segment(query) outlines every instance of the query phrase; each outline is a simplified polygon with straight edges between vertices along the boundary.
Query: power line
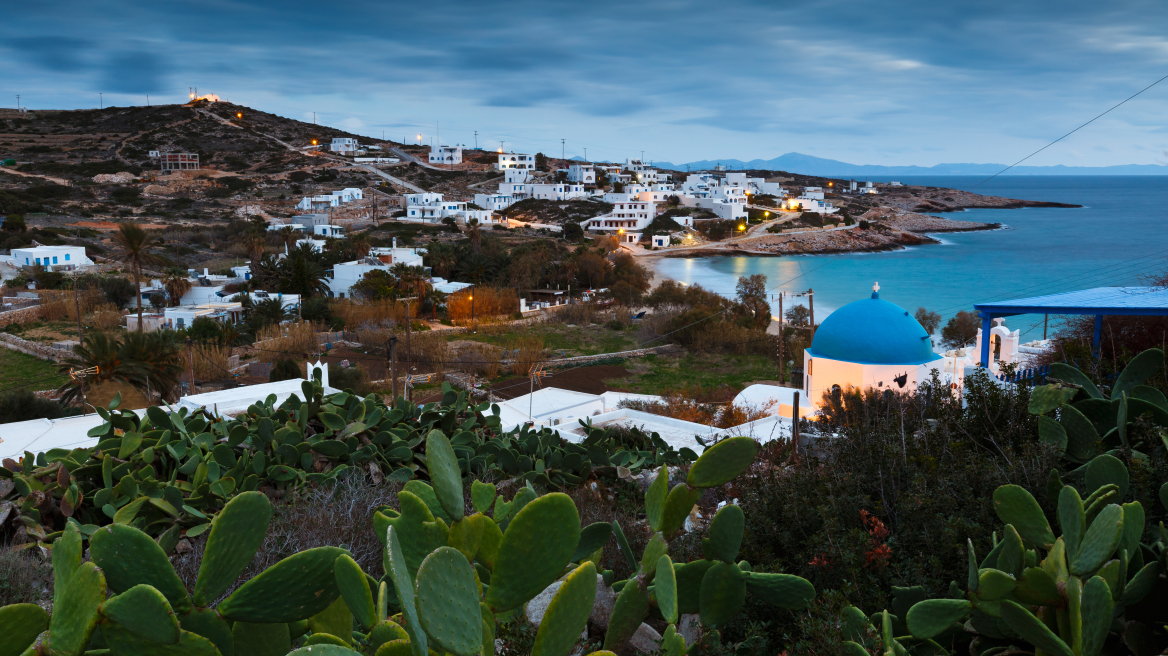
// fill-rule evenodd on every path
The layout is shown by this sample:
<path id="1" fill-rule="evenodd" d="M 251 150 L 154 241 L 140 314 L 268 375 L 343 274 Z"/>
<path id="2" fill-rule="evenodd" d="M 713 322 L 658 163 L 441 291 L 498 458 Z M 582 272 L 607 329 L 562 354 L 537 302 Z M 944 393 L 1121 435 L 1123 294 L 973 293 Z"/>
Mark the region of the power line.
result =
<path id="1" fill-rule="evenodd" d="M 1030 158 L 1078 131 L 1160 83 L 1164 80 L 1168 78 L 1167 74 L 1149 85 L 1103 112 L 1065 134 L 998 172 L 973 186 L 967 191 L 970 191 L 995 178 L 1025 161 Z"/>

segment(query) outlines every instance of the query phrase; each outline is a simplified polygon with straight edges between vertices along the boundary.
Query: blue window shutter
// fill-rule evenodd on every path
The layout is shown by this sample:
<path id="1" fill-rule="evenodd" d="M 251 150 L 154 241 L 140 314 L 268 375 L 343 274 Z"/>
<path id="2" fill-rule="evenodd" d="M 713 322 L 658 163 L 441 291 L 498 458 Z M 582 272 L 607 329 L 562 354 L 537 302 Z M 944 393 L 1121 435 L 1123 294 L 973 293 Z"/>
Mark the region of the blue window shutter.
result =
<path id="1" fill-rule="evenodd" d="M 57 264 L 58 262 L 58 258 L 57 256 L 53 256 L 53 264 Z"/>
<path id="2" fill-rule="evenodd" d="M 65 260 L 68 261 L 70 260 L 70 254 L 66 253 L 68 254 L 65 254 Z"/>

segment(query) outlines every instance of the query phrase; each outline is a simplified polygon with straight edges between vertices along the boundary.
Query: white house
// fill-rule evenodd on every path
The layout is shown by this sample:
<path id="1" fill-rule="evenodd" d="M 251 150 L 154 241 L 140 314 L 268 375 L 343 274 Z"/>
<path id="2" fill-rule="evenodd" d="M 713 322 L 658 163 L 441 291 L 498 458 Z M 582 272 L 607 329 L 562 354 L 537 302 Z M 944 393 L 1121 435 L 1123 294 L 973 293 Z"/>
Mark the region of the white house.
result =
<path id="1" fill-rule="evenodd" d="M 516 202 L 515 196 L 499 193 L 497 194 L 476 194 L 474 197 L 474 204 L 487 210 L 497 211 L 505 209 Z"/>
<path id="2" fill-rule="evenodd" d="M 353 296 L 351 289 L 368 273 L 377 270 L 389 272 L 392 265 L 403 264 L 410 266 L 423 266 L 424 249 L 402 248 L 382 248 L 373 248 L 365 258 L 336 264 L 326 275 L 326 283 L 328 284 L 330 297 L 344 298 Z"/>
<path id="3" fill-rule="evenodd" d="M 504 182 L 499 185 L 499 195 L 510 196 L 516 201 L 527 199 L 531 196 L 530 184 L 531 174 L 528 169 L 506 169 L 504 172 Z"/>
<path id="4" fill-rule="evenodd" d="M 541 199 L 559 201 L 569 200 L 575 198 L 581 198 L 587 196 L 582 184 L 560 183 L 545 183 L 543 184 L 533 184 L 529 185 L 531 197 L 537 199 Z"/>
<path id="5" fill-rule="evenodd" d="M 572 163 L 567 170 L 567 175 L 570 182 L 586 185 L 596 185 L 596 173 L 595 168 L 592 164 L 584 163 Z"/>
<path id="6" fill-rule="evenodd" d="M 344 138 L 336 137 L 332 139 L 330 147 L 331 152 L 339 153 L 345 155 L 354 155 L 359 148 L 357 139 L 353 138 Z"/>
<path id="7" fill-rule="evenodd" d="M 313 227 L 312 235 L 319 236 L 337 238 L 343 238 L 345 235 L 345 231 L 344 227 L 335 225 L 317 225 Z"/>
<path id="8" fill-rule="evenodd" d="M 168 307 L 163 310 L 163 327 L 177 330 L 190 327 L 194 320 L 198 318 L 207 318 L 225 324 L 236 324 L 242 320 L 243 311 L 241 302 L 209 302 L 200 304 L 182 305 L 175 307 Z"/>
<path id="9" fill-rule="evenodd" d="M 839 208 L 834 207 L 831 202 L 814 198 L 801 197 L 789 199 L 783 202 L 783 208 L 790 210 L 797 210 L 807 212 L 816 212 L 822 214 L 830 214 L 838 212 Z"/>
<path id="10" fill-rule="evenodd" d="M 316 195 L 309 197 L 304 197 L 295 207 L 296 209 L 314 211 L 324 210 L 335 207 L 339 207 L 341 204 L 340 196 L 328 195 Z"/>
<path id="11" fill-rule="evenodd" d="M 636 243 L 640 241 L 643 231 L 652 221 L 655 216 L 655 203 L 631 199 L 614 203 L 613 209 L 610 213 L 589 219 L 581 222 L 581 226 L 588 230 L 604 233 L 617 237 L 619 243 Z"/>
<path id="12" fill-rule="evenodd" d="M 447 217 L 454 217 L 456 221 L 464 223 L 477 219 L 480 223 L 495 223 L 491 209 L 479 210 L 467 209 L 467 201 L 446 201 L 440 193 L 427 192 L 423 193 L 405 195 L 407 205 L 406 210 L 406 216 L 401 220 L 423 223 L 438 223 Z"/>
<path id="13" fill-rule="evenodd" d="M 434 149 L 429 153 L 428 160 L 430 164 L 444 164 L 448 165 L 461 164 L 463 160 L 462 148 L 459 146 L 447 146 L 441 145 Z"/>
<path id="14" fill-rule="evenodd" d="M 499 152 L 498 157 L 498 161 L 495 166 L 496 170 L 516 169 L 535 170 L 535 156 L 527 154 L 520 154 L 512 152 L 508 153 Z"/>
<path id="15" fill-rule="evenodd" d="M 93 266 L 94 262 L 88 258 L 84 247 L 78 246 L 40 246 L 12 249 L 8 259 L 13 266 L 19 267 L 40 265 L 51 271 L 71 271 L 84 269 Z"/>
<path id="16" fill-rule="evenodd" d="M 645 184 L 651 184 L 658 181 L 658 174 L 657 170 L 647 165 L 640 159 L 627 159 L 625 168 L 637 182 Z"/>

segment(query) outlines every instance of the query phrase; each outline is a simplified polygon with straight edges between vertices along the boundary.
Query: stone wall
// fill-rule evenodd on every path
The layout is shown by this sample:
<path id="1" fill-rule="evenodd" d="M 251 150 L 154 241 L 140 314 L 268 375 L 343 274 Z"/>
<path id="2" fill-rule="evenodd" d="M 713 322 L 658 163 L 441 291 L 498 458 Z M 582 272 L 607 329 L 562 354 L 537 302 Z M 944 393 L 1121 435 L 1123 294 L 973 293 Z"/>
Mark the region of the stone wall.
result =
<path id="1" fill-rule="evenodd" d="M 40 316 L 41 310 L 41 306 L 32 306 L 8 311 L 4 312 L 0 312 L 0 327 L 6 326 L 15 323 L 24 323 L 38 320 Z"/>
<path id="2" fill-rule="evenodd" d="M 2 347 L 21 352 L 43 359 L 58 362 L 72 354 L 68 351 L 64 351 L 59 349 L 55 349 L 50 346 L 39 343 L 26 340 L 11 334 L 4 333 L 0 333 L 0 347 Z"/>

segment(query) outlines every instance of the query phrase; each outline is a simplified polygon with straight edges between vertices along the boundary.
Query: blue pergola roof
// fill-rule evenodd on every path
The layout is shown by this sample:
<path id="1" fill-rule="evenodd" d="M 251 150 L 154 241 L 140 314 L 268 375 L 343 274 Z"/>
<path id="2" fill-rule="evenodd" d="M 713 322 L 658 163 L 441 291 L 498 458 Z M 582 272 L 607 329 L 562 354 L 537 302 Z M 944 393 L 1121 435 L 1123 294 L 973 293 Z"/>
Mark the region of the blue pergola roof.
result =
<path id="1" fill-rule="evenodd" d="M 974 307 L 983 321 L 983 335 L 988 335 L 992 318 L 1027 314 L 1095 315 L 1094 347 L 1098 347 L 1101 337 L 1102 317 L 1106 315 L 1151 316 L 1168 316 L 1168 287 L 1146 287 L 1104 287 L 1026 298 L 975 304 Z M 989 357 L 989 339 L 982 339 L 981 365 L 985 367 Z"/>
<path id="2" fill-rule="evenodd" d="M 979 314 L 1000 317 L 1021 314 L 1078 314 L 1101 315 L 1168 315 L 1168 287 L 1100 287 L 1091 289 L 1041 296 L 979 304 L 973 305 Z"/>

